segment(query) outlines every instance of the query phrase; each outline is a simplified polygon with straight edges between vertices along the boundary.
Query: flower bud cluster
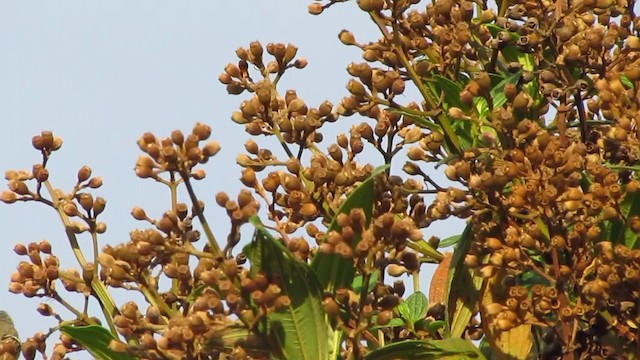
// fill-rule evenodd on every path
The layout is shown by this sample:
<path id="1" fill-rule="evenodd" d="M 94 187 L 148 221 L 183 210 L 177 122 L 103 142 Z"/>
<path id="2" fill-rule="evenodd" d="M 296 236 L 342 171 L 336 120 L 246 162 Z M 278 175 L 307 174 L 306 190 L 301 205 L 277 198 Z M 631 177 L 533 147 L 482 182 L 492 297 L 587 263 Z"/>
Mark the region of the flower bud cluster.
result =
<path id="1" fill-rule="evenodd" d="M 192 170 L 196 165 L 205 163 L 220 150 L 220 144 L 216 141 L 203 142 L 209 139 L 211 132 L 210 126 L 201 123 L 197 123 L 190 134 L 186 136 L 179 130 L 173 131 L 170 137 L 159 139 L 151 133 L 146 133 L 138 139 L 138 145 L 141 151 L 147 154 L 146 156 L 140 156 L 136 162 L 135 171 L 140 178 L 156 178 L 160 173 L 169 172 L 174 172 L 190 174 L 191 177 L 197 180 L 204 178 L 205 174 L 202 170 Z"/>
<path id="2" fill-rule="evenodd" d="M 60 263 L 58 257 L 52 254 L 51 244 L 47 240 L 43 240 L 38 243 L 33 242 L 25 246 L 24 244 L 17 244 L 14 248 L 14 252 L 19 255 L 28 257 L 28 261 L 21 261 L 17 267 L 17 269 L 11 276 L 11 282 L 9 286 L 9 291 L 16 294 L 20 293 L 27 297 L 45 296 L 55 289 L 54 282 L 65 275 L 65 272 L 60 269 Z M 77 288 L 77 286 L 68 284 L 70 288 Z"/>

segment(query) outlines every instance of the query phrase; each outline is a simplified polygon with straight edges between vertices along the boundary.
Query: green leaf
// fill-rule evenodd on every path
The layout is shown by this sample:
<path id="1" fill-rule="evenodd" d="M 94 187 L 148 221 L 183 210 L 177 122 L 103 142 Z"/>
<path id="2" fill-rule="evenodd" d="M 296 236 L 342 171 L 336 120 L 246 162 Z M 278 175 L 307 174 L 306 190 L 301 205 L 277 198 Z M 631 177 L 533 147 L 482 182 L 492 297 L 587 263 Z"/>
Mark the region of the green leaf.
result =
<path id="1" fill-rule="evenodd" d="M 501 49 L 502 54 L 507 62 L 518 61 L 522 66 L 524 70 L 529 71 L 533 71 L 535 67 L 535 61 L 533 55 L 524 52 L 514 45 L 509 44 Z M 494 24 L 486 24 L 486 25 L 490 32 L 494 37 L 500 32 L 505 30 L 505 29 Z M 511 36 L 512 40 L 517 40 L 521 36 L 513 32 L 508 32 Z"/>
<path id="2" fill-rule="evenodd" d="M 479 295 L 479 290 L 482 284 L 482 278 L 476 275 L 464 265 L 464 260 L 473 239 L 473 234 L 471 230 L 471 225 L 469 222 L 464 230 L 452 257 L 445 295 L 447 309 L 445 319 L 449 333 L 450 338 L 458 338 L 462 336 L 473 314 Z"/>
<path id="3" fill-rule="evenodd" d="M 196 287 L 186 296 L 185 301 L 188 303 L 193 303 L 197 298 L 201 296 L 204 291 L 204 290 L 208 287 L 204 285 L 200 285 Z"/>
<path id="4" fill-rule="evenodd" d="M 485 25 L 490 32 L 493 37 L 496 37 L 499 32 L 506 31 L 506 30 L 503 28 L 495 24 L 487 24 Z M 509 32 L 507 31 L 508 32 L 511 36 L 512 40 L 516 40 L 520 37 L 517 33 L 513 32 Z"/>
<path id="5" fill-rule="evenodd" d="M 432 77 L 436 82 L 438 86 L 438 89 L 444 93 L 444 109 L 447 110 L 451 107 L 456 107 L 460 108 L 464 110 L 469 110 L 469 108 L 461 102 L 460 97 L 460 92 L 462 92 L 463 88 L 461 85 L 445 77 L 436 74 Z M 434 94 L 435 98 L 439 98 L 441 92 L 431 90 Z"/>
<path id="6" fill-rule="evenodd" d="M 421 254 L 434 260 L 439 261 L 443 259 L 443 255 L 434 248 L 426 241 L 424 239 L 420 239 L 415 241 L 411 241 L 407 243 L 407 246 Z"/>
<path id="7" fill-rule="evenodd" d="M 110 331 L 98 325 L 75 326 L 64 325 L 60 327 L 61 331 L 82 345 L 93 356 L 98 359 L 107 360 L 119 360 L 138 359 L 125 353 L 119 353 L 112 350 L 109 345 L 112 340 L 117 340 L 112 336 Z"/>
<path id="8" fill-rule="evenodd" d="M 535 220 L 536 226 L 537 224 L 539 228 L 542 232 L 545 237 L 545 240 L 548 241 L 551 239 L 549 229 L 542 218 L 542 217 L 537 216 Z"/>
<path id="9" fill-rule="evenodd" d="M 408 359 L 422 359 L 426 360 L 431 359 L 477 359 L 481 360 L 485 359 L 483 355 L 470 341 L 458 338 L 441 340 L 410 340 L 402 341 L 390 344 L 367 353 L 364 357 L 365 360 L 385 360 Z"/>
<path id="10" fill-rule="evenodd" d="M 414 324 L 425 317 L 427 312 L 428 305 L 428 301 L 426 296 L 422 292 L 418 291 L 409 296 L 404 302 L 398 305 L 398 309 L 402 317 L 410 324 Z"/>
<path id="11" fill-rule="evenodd" d="M 624 244 L 627 248 L 635 249 L 638 244 L 638 236 L 624 221 L 618 220 L 611 220 L 604 223 L 604 229 L 603 238 L 610 239 L 615 244 Z M 620 210 L 624 219 L 634 216 L 640 216 L 640 193 L 627 193 L 620 205 Z"/>
<path id="12" fill-rule="evenodd" d="M 461 236 L 462 235 L 454 235 L 441 240 L 438 247 L 440 248 L 444 248 L 452 246 L 457 245 L 458 242 Z"/>
<path id="13" fill-rule="evenodd" d="M 634 87 L 633 82 L 625 75 L 621 75 L 620 77 L 620 81 L 621 81 L 623 85 L 629 89 L 633 89 Z"/>
<path id="14" fill-rule="evenodd" d="M 231 325 L 224 325 L 223 330 L 219 331 L 212 331 L 212 338 L 207 339 L 206 346 L 211 349 L 226 352 L 230 352 L 235 348 L 238 343 L 243 343 L 247 345 L 242 347 L 248 352 L 253 353 L 261 353 L 268 357 L 269 351 L 269 347 L 265 339 L 260 339 L 255 337 L 253 331 L 247 329 L 245 325 L 238 321 L 238 322 Z M 246 340 L 251 337 L 251 341 Z"/>
<path id="15" fill-rule="evenodd" d="M 375 325 L 368 329 L 373 330 L 374 330 L 382 328 L 390 328 L 394 327 L 403 326 L 405 325 L 405 321 L 401 318 L 392 318 L 387 324 L 383 325 Z M 372 319 L 372 323 L 374 323 L 377 318 L 375 315 Z"/>
<path id="16" fill-rule="evenodd" d="M 486 99 L 482 97 L 477 96 L 473 98 L 474 105 L 478 114 L 482 119 L 486 119 L 486 118 L 489 113 L 489 107 Z"/>
<path id="17" fill-rule="evenodd" d="M 442 129 L 439 125 L 432 122 L 423 117 L 398 109 L 391 108 L 386 109 L 391 112 L 399 114 L 405 116 L 413 121 L 418 125 L 433 131 L 442 131 Z"/>
<path id="18" fill-rule="evenodd" d="M 260 330 L 267 335 L 272 345 L 279 350 L 280 357 L 287 359 L 320 360 L 329 358 L 329 350 L 327 338 L 329 327 L 325 317 L 321 302 L 322 291 L 316 277 L 309 265 L 299 260 L 278 240 L 273 237 L 261 223 L 259 219 L 254 216 L 249 220 L 256 228 L 253 241 L 244 248 L 245 254 L 255 262 L 250 263 L 253 271 L 264 271 L 271 279 L 280 279 L 283 294 L 287 295 L 291 301 L 290 306 L 283 310 L 270 312 L 266 317 L 266 323 L 261 324 Z"/>
<path id="19" fill-rule="evenodd" d="M 356 294 L 360 294 L 362 292 L 363 288 L 363 275 L 359 275 L 354 278 L 354 279 L 352 283 L 352 288 Z M 367 292 L 372 292 L 375 287 L 376 283 L 378 280 L 380 274 L 380 270 L 375 270 L 371 275 L 368 287 Z"/>
<path id="20" fill-rule="evenodd" d="M 463 89 L 462 85 L 438 74 L 433 74 L 432 78 L 436 82 L 429 82 L 427 87 L 430 91 L 435 99 L 440 99 L 442 93 L 443 95 L 442 107 L 445 111 L 439 117 L 445 117 L 448 123 L 450 123 L 451 129 L 455 131 L 455 142 L 459 142 L 461 149 L 471 148 L 473 141 L 471 133 L 471 128 L 473 124 L 465 120 L 451 121 L 446 113 L 449 108 L 454 107 L 458 107 L 464 111 L 468 111 L 469 107 L 462 103 L 460 99 L 460 93 Z M 447 129 L 443 126 L 442 129 L 446 134 Z"/>
<path id="21" fill-rule="evenodd" d="M 493 357 L 493 350 L 490 343 L 487 340 L 484 336 L 480 343 L 479 347 L 482 354 L 488 359 L 492 359 Z"/>
<path id="22" fill-rule="evenodd" d="M 432 320 L 422 319 L 415 324 L 415 328 L 417 329 L 421 329 L 427 331 L 432 334 L 436 333 L 439 329 L 443 328 L 446 324 L 444 321 L 440 320 Z"/>
<path id="23" fill-rule="evenodd" d="M 438 124 L 441 129 L 445 139 L 445 147 L 449 153 L 461 154 L 461 146 L 458 134 L 453 127 L 451 121 L 446 113 L 442 112 L 434 117 L 432 121 Z M 436 87 L 436 83 L 431 81 L 424 82 L 427 91 L 420 90 L 425 100 L 429 99 L 437 104 L 440 98 L 440 92 Z M 422 119 L 423 123 L 427 121 L 426 119 Z"/>
<path id="24" fill-rule="evenodd" d="M 532 270 L 523 272 L 520 278 L 519 282 L 523 285 L 528 286 L 532 286 L 536 284 L 540 284 L 545 286 L 549 286 L 550 285 L 549 280 L 545 278 L 537 272 Z"/>
<path id="25" fill-rule="evenodd" d="M 352 260 L 344 258 L 337 254 L 327 254 L 318 252 L 312 262 L 311 267 L 316 274 L 322 289 L 332 292 L 339 287 L 351 285 L 355 274 L 355 267 Z M 349 213 L 351 209 L 360 208 L 364 211 L 366 219 L 365 229 L 370 224 L 373 207 L 373 203 L 374 179 L 388 169 L 390 165 L 383 165 L 373 170 L 371 176 L 364 181 L 354 190 L 348 195 L 338 211 L 338 213 Z M 337 213 L 327 230 L 327 234 L 333 231 L 340 231 L 341 229 L 337 222 Z M 361 234 L 356 233 L 354 241 L 352 245 L 354 248 L 361 239 Z"/>

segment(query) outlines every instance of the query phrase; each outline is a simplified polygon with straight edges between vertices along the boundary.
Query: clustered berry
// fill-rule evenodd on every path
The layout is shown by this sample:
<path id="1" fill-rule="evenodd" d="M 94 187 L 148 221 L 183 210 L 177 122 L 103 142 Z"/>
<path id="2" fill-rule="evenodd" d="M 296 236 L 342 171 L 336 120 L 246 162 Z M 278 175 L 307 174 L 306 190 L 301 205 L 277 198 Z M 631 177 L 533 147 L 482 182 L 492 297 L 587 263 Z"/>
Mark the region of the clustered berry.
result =
<path id="1" fill-rule="evenodd" d="M 281 91 L 278 84 L 286 72 L 307 67 L 294 44 L 253 42 L 236 50 L 237 62 L 228 64 L 218 79 L 231 95 L 249 94 L 230 117 L 252 137 L 237 157 L 243 189 L 235 196 L 219 191 L 213 200 L 228 216 L 229 232 L 220 244 L 205 216 L 205 202 L 197 197 L 191 184 L 207 177 L 202 167 L 221 150 L 209 126 L 198 122 L 188 136 L 177 129 L 164 139 L 147 132 L 137 140 L 142 154 L 135 163 L 135 175 L 168 186 L 172 208 L 156 216 L 137 206 L 130 214 L 148 227 L 132 231 L 127 242 L 99 247 L 96 239 L 108 229 L 98 218 L 106 208 L 106 199 L 91 194 L 103 184 L 86 165 L 78 171 L 76 184 L 68 193 L 51 186 L 48 161 L 63 141 L 46 130 L 31 140 L 43 160 L 28 170 L 7 170 L 8 189 L 0 194 L 2 203 L 36 201 L 57 210 L 79 266 L 65 270 L 47 240 L 13 248 L 23 258 L 11 276 L 10 292 L 51 300 L 75 314 L 74 327 L 102 323 L 63 299 L 58 283 L 68 292 L 99 299 L 109 331 L 120 336 L 109 344 L 111 350 L 150 359 L 215 358 L 223 355 L 233 359 L 270 358 L 274 344 L 263 326 L 265 318 L 294 308 L 294 294 L 287 292 L 288 279 L 260 268 L 240 247 L 244 226 L 260 215 L 283 251 L 305 266 L 329 257 L 349 264 L 361 285 L 341 284 L 327 286 L 319 299 L 333 329 L 345 335 L 337 350 L 346 359 L 361 358 L 373 349 L 402 340 L 441 339 L 448 335 L 447 322 L 462 305 L 467 313 L 458 335 L 471 340 L 486 339 L 496 352 L 505 352 L 504 339 L 523 330 L 540 339 L 540 358 L 622 358 L 639 348 L 640 211 L 636 210 L 640 185 L 636 172 L 640 156 L 640 18 L 633 13 L 633 3 L 620 0 L 547 1 L 518 0 L 500 3 L 497 8 L 467 0 L 356 0 L 380 31 L 381 39 L 362 44 L 348 29 L 337 34 L 341 43 L 361 50 L 363 61 L 348 64 L 347 95 L 336 104 L 326 100 L 315 107 L 307 104 L 294 90 Z M 440 274 L 432 282 L 431 301 L 420 322 L 399 326 L 408 320 L 399 309 L 408 300 L 402 276 L 409 275 L 417 286 L 424 263 L 438 263 L 456 272 L 452 279 Z M 459 238 L 455 256 L 439 253 L 440 238 L 426 238 L 429 225 L 452 218 L 465 219 L 468 231 Z M 30 337 L 20 345 L 3 343 L 0 352 L 29 359 L 44 353 L 53 330 Z M 132 301 L 117 307 L 106 289 L 119 288 L 139 293 L 149 303 L 144 306 Z M 53 360 L 81 350 L 83 346 L 63 332 L 51 354 Z M 361 118 L 325 145 L 324 126 L 355 116 Z M 311 3 L 308 11 L 316 16 L 344 0 L 330 0 Z M 88 260 L 77 243 L 80 236 L 91 237 L 94 252 Z M 49 304 L 41 303 L 38 312 L 64 322 Z M 270 149 L 257 143 L 263 137 L 271 137 L 280 148 Z M 363 154 L 378 156 L 383 168 L 362 161 Z M 191 203 L 179 202 L 177 188 L 184 186 Z M 420 95 L 420 101 L 407 100 L 410 87 Z M 432 175 L 441 168 L 445 178 Z"/>

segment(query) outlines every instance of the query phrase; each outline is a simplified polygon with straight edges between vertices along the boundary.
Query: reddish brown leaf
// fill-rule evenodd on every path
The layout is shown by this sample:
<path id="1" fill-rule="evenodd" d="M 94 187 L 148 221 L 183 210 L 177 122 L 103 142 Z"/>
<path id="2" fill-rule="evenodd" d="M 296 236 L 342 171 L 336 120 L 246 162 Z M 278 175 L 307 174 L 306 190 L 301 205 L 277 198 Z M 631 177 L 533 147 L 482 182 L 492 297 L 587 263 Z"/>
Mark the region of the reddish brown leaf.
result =
<path id="1" fill-rule="evenodd" d="M 453 252 L 448 252 L 444 254 L 444 257 L 436 269 L 433 276 L 430 284 L 429 295 L 429 304 L 446 304 L 447 300 L 445 299 L 446 293 L 446 288 L 447 284 L 450 265 L 453 256 Z"/>

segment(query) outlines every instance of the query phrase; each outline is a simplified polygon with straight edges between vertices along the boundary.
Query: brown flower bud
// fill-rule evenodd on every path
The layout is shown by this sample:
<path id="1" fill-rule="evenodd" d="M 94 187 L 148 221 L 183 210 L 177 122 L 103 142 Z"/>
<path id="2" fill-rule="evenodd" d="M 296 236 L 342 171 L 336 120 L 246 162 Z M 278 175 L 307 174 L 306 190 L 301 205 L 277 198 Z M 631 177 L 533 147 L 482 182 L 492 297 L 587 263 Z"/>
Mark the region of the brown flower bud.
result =
<path id="1" fill-rule="evenodd" d="M 357 0 L 358 6 L 364 11 L 370 12 L 372 11 L 379 12 L 379 11 L 383 10 L 385 4 L 385 0 Z"/>
<path id="2" fill-rule="evenodd" d="M 34 170 L 33 175 L 34 173 L 34 178 L 39 182 L 41 183 L 47 181 L 49 176 L 49 170 L 45 168 L 40 167 L 36 172 L 34 168 Z"/>
<path id="3" fill-rule="evenodd" d="M 82 194 L 77 194 L 76 197 L 78 201 L 84 210 L 88 212 L 92 209 L 94 201 L 92 195 L 88 193 L 80 193 Z"/>
<path id="4" fill-rule="evenodd" d="M 287 108 L 287 112 L 292 113 L 301 113 L 301 114 L 305 113 L 309 110 L 308 109 L 305 103 L 302 99 L 298 98 L 295 98 L 289 102 Z"/>
<path id="5" fill-rule="evenodd" d="M 349 46 L 350 45 L 356 45 L 357 43 L 354 36 L 353 35 L 350 31 L 346 30 L 342 30 L 339 34 L 339 40 L 344 44 Z"/>
<path id="6" fill-rule="evenodd" d="M 308 12 L 313 15 L 317 15 L 321 14 L 324 9 L 324 7 L 322 4 L 318 3 L 313 3 L 308 6 Z"/>
<path id="7" fill-rule="evenodd" d="M 27 185 L 24 181 L 16 179 L 12 180 L 11 179 L 8 183 L 9 190 L 14 193 L 19 195 L 27 195 L 29 194 L 29 190 Z"/>
<path id="8" fill-rule="evenodd" d="M 352 79 L 348 82 L 347 87 L 347 89 L 349 92 L 357 97 L 365 97 L 367 96 L 367 92 L 364 86 L 359 81 Z"/>
<path id="9" fill-rule="evenodd" d="M 92 209 L 93 211 L 93 216 L 95 217 L 102 213 L 104 210 L 106 206 L 106 201 L 105 199 L 101 197 L 97 197 L 93 203 Z"/>
<path id="10" fill-rule="evenodd" d="M 242 183 L 246 186 L 250 187 L 254 187 L 256 185 L 257 181 L 256 175 L 255 171 L 251 168 L 246 168 L 242 170 L 242 175 L 240 179 Z"/>
<path id="11" fill-rule="evenodd" d="M 476 81 L 480 88 L 480 90 L 486 93 L 491 90 L 491 80 L 487 72 L 480 72 L 476 74 L 475 73 L 474 80 Z M 441 1 L 448 1 L 446 0 L 438 0 Z"/>
<path id="12" fill-rule="evenodd" d="M 211 127 L 205 124 L 201 123 L 197 122 L 192 130 L 192 134 L 196 136 L 197 137 L 200 142 L 209 138 L 211 134 Z"/>
<path id="13" fill-rule="evenodd" d="M 406 273 L 407 269 L 403 266 L 395 264 L 391 264 L 387 266 L 387 270 L 390 276 L 394 277 L 398 277 Z"/>
<path id="14" fill-rule="evenodd" d="M 390 90 L 395 94 L 399 95 L 405 92 L 405 81 L 401 79 L 396 79 L 392 84 Z"/>
<path id="15" fill-rule="evenodd" d="M 22 256 L 26 255 L 28 251 L 26 246 L 23 244 L 19 243 L 14 246 L 14 251 L 17 255 L 21 255 Z"/>
<path id="16" fill-rule="evenodd" d="M 521 92 L 514 98 L 513 103 L 513 107 L 514 111 L 519 112 L 523 112 L 527 110 L 528 109 L 530 97 L 524 92 Z"/>
<path id="17" fill-rule="evenodd" d="M 220 144 L 216 141 L 209 141 L 202 149 L 202 155 L 206 157 L 210 157 L 216 155 L 220 149 Z"/>
<path id="18" fill-rule="evenodd" d="M 18 198 L 17 194 L 14 192 L 9 190 L 5 190 L 0 193 L 0 201 L 5 202 L 3 203 L 9 204 L 14 203 Z"/>
<path id="19" fill-rule="evenodd" d="M 131 212 L 132 216 L 137 220 L 146 220 L 147 218 L 146 212 L 140 207 L 134 207 Z"/>
<path id="20" fill-rule="evenodd" d="M 249 52 L 251 56 L 252 60 L 258 64 L 261 64 L 262 62 L 263 51 L 263 47 L 259 41 L 255 41 L 250 43 L 249 48 Z"/>
<path id="21" fill-rule="evenodd" d="M 306 218 L 311 218 L 315 217 L 318 213 L 318 210 L 315 204 L 311 203 L 305 203 L 301 208 L 299 211 L 301 215 Z"/>
<path id="22" fill-rule="evenodd" d="M 51 245 L 47 240 L 43 240 L 38 243 L 38 247 L 39 251 L 46 254 L 50 254 L 52 249 L 51 246 Z"/>
<path id="23" fill-rule="evenodd" d="M 496 327 L 501 331 L 507 331 L 511 329 L 515 326 L 510 320 L 502 318 L 503 319 L 498 319 L 495 324 L 496 324 Z"/>
<path id="24" fill-rule="evenodd" d="M 484 305 L 484 313 L 488 316 L 495 316 L 502 312 L 505 308 L 505 306 L 501 304 L 497 303 L 490 303 Z"/>
<path id="25" fill-rule="evenodd" d="M 86 166 L 84 166 L 78 171 L 77 175 L 77 179 L 78 183 L 81 183 L 85 181 L 90 178 L 91 174 L 92 171 L 90 167 Z"/>
<path id="26" fill-rule="evenodd" d="M 101 177 L 93 177 L 95 178 L 91 178 L 87 184 L 87 187 L 94 189 L 96 189 L 102 186 L 103 185 L 103 181 Z"/>

